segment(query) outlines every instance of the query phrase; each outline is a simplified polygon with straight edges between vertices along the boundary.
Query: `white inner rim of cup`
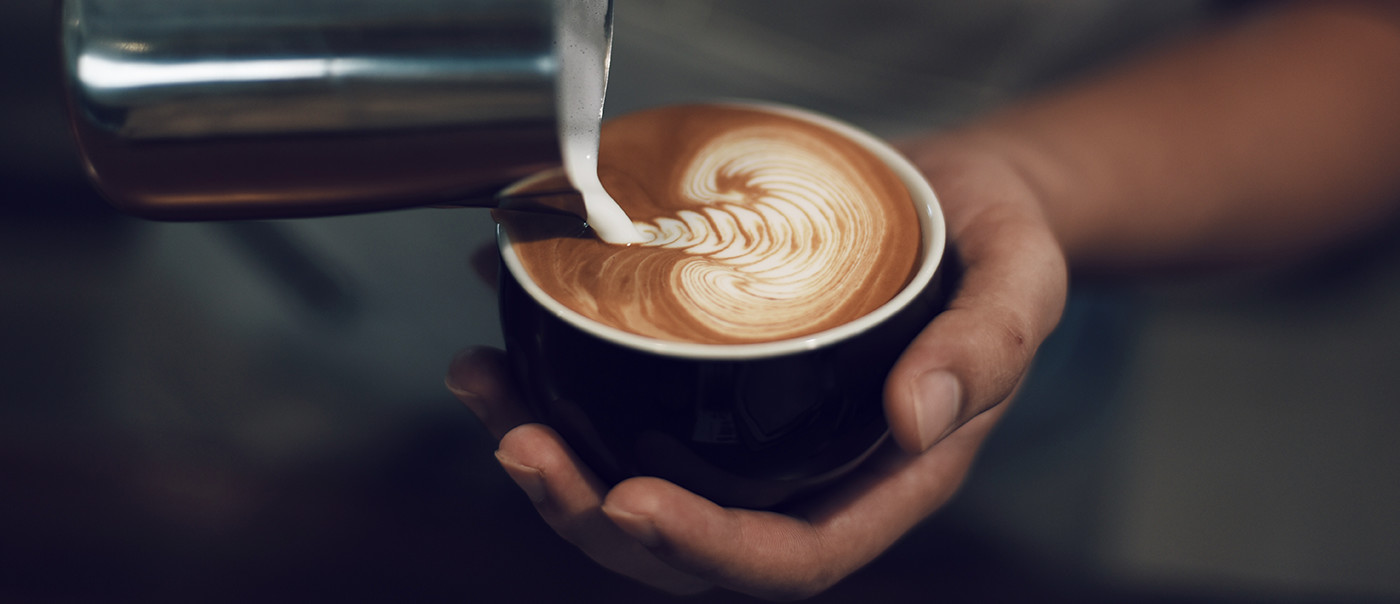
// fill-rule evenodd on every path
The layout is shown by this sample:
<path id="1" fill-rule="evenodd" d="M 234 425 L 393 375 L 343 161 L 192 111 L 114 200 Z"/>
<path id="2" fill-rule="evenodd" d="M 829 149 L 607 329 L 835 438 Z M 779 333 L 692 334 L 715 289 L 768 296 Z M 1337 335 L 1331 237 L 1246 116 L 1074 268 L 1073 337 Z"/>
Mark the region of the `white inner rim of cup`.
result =
<path id="1" fill-rule="evenodd" d="M 927 288 L 942 259 L 946 242 L 946 227 L 940 205 L 932 189 L 919 171 L 906 158 L 880 139 L 858 128 L 829 117 L 786 105 L 747 101 L 720 101 L 705 104 L 733 106 L 770 112 L 813 123 L 840 134 L 872 152 L 892 169 L 908 190 L 920 220 L 922 244 L 919 268 L 905 287 L 888 302 L 862 317 L 833 328 L 801 337 L 767 342 L 740 344 L 705 344 L 657 339 L 636 334 L 595 321 L 565 306 L 544 292 L 524 270 L 504 229 L 498 226 L 498 243 L 504 264 L 526 292 L 549 312 L 581 330 L 613 343 L 660 355 L 692 359 L 735 360 L 773 357 L 822 348 L 864 332 L 894 315 Z"/>

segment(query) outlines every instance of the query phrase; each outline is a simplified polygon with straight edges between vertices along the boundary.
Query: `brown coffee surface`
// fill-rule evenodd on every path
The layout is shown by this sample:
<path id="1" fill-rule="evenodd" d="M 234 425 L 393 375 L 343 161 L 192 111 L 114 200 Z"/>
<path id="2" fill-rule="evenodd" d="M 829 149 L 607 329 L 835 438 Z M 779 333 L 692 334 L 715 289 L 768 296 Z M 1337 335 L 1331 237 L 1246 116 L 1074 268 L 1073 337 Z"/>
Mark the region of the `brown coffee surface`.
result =
<path id="1" fill-rule="evenodd" d="M 646 243 L 627 246 L 605 244 L 572 220 L 514 214 L 503 219 L 521 263 L 541 289 L 569 308 L 612 327 L 657 339 L 712 344 L 735 344 L 782 340 L 813 334 L 854 320 L 888 302 L 911 279 L 920 251 L 920 226 L 907 189 L 888 166 L 865 148 L 819 125 L 761 109 L 724 105 L 683 105 L 626 114 L 603 124 L 599 157 L 599 178 L 646 238 Z"/>

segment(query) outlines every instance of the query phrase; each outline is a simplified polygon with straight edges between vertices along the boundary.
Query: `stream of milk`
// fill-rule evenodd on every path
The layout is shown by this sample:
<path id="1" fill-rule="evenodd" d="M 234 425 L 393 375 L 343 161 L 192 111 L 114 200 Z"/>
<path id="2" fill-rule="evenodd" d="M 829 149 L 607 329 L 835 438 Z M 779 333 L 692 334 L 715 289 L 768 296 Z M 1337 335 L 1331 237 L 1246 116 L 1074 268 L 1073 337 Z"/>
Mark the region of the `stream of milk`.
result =
<path id="1" fill-rule="evenodd" d="M 559 60 L 556 99 L 559 116 L 559 135 L 565 171 L 571 183 L 583 196 L 589 225 L 601 240 L 614 244 L 630 244 L 644 241 L 632 222 L 603 187 L 597 176 L 599 138 L 610 56 L 611 39 L 610 0 L 555 0 L 557 56 Z"/>

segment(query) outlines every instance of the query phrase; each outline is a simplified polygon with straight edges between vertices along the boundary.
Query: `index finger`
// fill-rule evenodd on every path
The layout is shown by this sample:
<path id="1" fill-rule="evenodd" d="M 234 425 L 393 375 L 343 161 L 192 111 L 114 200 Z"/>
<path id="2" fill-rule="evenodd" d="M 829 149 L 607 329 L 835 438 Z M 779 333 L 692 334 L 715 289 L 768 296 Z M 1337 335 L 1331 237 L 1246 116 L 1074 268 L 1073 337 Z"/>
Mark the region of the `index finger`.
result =
<path id="1" fill-rule="evenodd" d="M 447 389 L 471 410 L 485 426 L 490 434 L 499 442 L 502 437 L 516 427 L 534 421 L 523 401 L 510 372 L 508 362 L 503 351 L 486 347 L 474 347 L 458 352 L 451 361 L 444 382 Z"/>

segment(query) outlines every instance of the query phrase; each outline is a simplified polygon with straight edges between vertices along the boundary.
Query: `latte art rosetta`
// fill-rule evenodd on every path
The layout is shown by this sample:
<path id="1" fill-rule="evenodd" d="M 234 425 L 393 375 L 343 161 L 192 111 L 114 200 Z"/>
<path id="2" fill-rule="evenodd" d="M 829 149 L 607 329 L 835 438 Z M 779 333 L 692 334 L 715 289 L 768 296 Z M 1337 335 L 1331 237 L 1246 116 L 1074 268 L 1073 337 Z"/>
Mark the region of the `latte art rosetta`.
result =
<path id="1" fill-rule="evenodd" d="M 674 108 L 629 116 L 604 125 L 600 177 L 632 218 L 644 242 L 630 247 L 612 246 L 578 238 L 523 238 L 521 258 L 536 281 L 559 301 L 585 315 L 621 329 L 656 338 L 707 343 L 738 343 L 780 340 L 810 334 L 851 321 L 888 301 L 908 280 L 918 246 L 918 225 L 906 191 L 886 167 L 862 148 L 816 125 L 751 109 L 712 106 L 677 113 Z"/>
<path id="2" fill-rule="evenodd" d="M 817 140 L 779 128 L 758 126 L 727 133 L 701 148 L 686 171 L 679 195 L 698 207 L 652 221 L 635 223 L 647 245 L 681 250 L 692 256 L 669 266 L 671 292 L 692 320 L 716 332 L 751 340 L 779 339 L 828 321 L 833 314 L 841 313 L 878 257 L 878 236 L 887 226 L 881 213 L 865 211 L 862 174 Z"/>

